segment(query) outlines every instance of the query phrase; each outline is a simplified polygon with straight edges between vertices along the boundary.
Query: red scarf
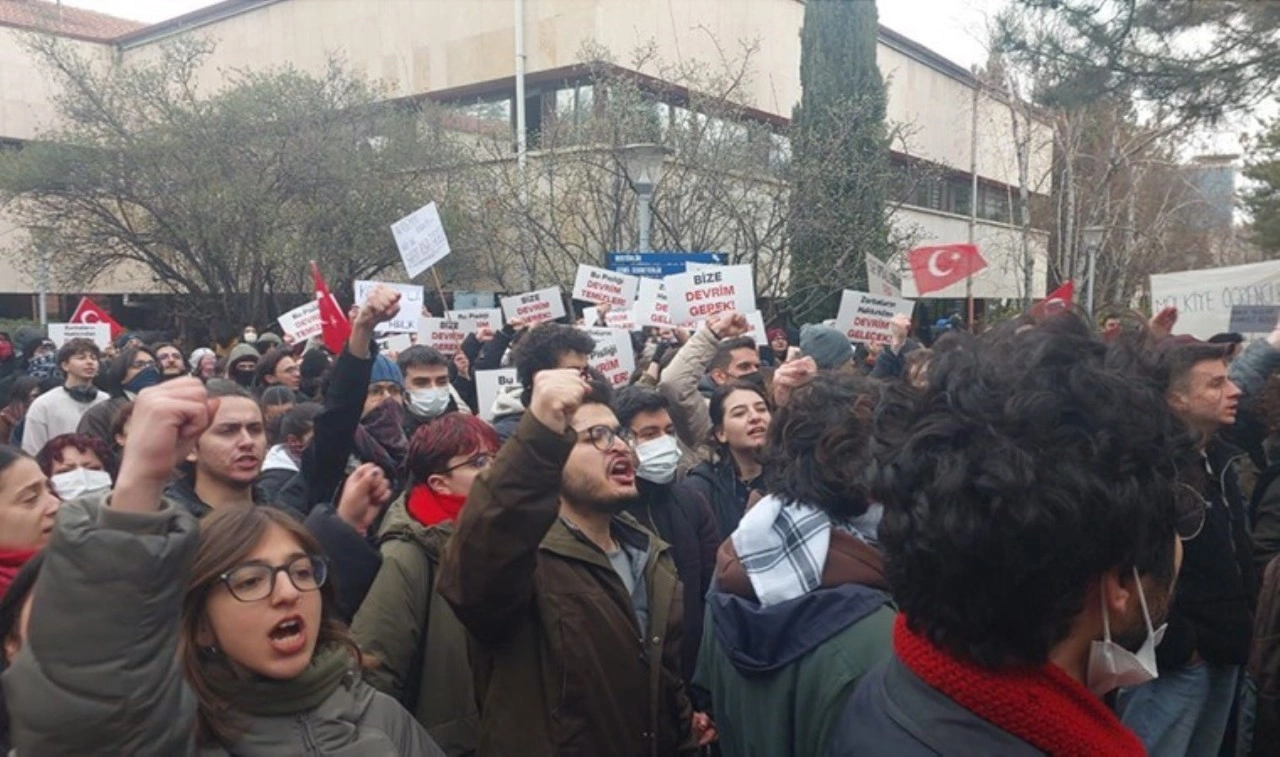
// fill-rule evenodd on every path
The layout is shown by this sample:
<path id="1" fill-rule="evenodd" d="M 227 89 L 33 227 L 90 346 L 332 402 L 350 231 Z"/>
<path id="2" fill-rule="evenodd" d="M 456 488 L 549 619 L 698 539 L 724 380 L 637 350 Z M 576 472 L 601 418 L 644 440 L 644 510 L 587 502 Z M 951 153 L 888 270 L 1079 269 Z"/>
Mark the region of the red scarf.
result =
<path id="1" fill-rule="evenodd" d="M 36 554 L 38 550 L 17 550 L 15 551 L 0 551 L 0 597 L 4 594 L 20 569 Z"/>
<path id="2" fill-rule="evenodd" d="M 990 671 L 957 659 L 934 646 L 927 638 L 908 629 L 904 615 L 899 615 L 894 626 L 894 645 L 896 656 L 923 681 L 969 711 L 1052 756 L 1109 757 L 1132 757 L 1146 754 L 1144 746 L 1096 696 L 1054 664 L 1048 662 L 1039 668 L 1025 667 L 999 671 Z"/>
<path id="3" fill-rule="evenodd" d="M 413 487 L 408 498 L 407 507 L 409 514 L 422 525 L 431 526 L 446 522 L 456 521 L 466 500 L 465 496 L 436 493 L 424 483 Z"/>

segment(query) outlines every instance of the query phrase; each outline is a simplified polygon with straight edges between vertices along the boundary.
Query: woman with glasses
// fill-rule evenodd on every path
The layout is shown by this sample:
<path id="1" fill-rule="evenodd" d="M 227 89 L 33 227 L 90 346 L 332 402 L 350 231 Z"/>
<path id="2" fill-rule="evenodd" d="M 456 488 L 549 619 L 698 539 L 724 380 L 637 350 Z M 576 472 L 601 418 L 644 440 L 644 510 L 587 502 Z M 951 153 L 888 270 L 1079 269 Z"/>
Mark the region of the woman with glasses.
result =
<path id="1" fill-rule="evenodd" d="M 335 594 L 319 544 L 298 522 L 274 508 L 235 505 L 219 509 L 199 524 L 185 510 L 167 505 L 161 494 L 173 470 L 208 424 L 215 409 L 199 382 L 182 378 L 141 396 L 117 486 L 109 499 L 88 497 L 65 505 L 33 587 L 4 643 L 11 742 L 18 754 L 311 755 L 440 755 L 438 748 L 400 705 L 362 681 L 362 655 L 334 614 Z M 85 627 L 92 628 L 93 644 L 83 644 Z"/>
<path id="2" fill-rule="evenodd" d="M 352 631 L 364 650 L 380 662 L 369 674 L 369 681 L 407 707 L 448 755 L 473 754 L 477 745 L 479 718 L 468 659 L 466 633 L 448 603 L 436 592 L 436 574 L 446 543 L 455 530 L 455 522 L 477 477 L 491 462 L 500 444 L 496 432 L 487 423 L 472 415 L 449 413 L 419 427 L 410 443 L 407 463 L 410 479 L 408 494 L 390 507 L 380 534 L 381 569 L 352 623 Z"/>

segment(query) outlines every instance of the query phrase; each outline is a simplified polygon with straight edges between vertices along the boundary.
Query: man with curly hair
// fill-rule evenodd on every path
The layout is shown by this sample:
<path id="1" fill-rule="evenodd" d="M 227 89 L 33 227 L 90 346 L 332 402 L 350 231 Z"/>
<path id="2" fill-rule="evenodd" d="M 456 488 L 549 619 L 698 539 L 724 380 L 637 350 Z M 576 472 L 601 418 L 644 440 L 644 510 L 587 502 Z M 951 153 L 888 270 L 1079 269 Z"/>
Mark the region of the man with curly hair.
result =
<path id="1" fill-rule="evenodd" d="M 556 323 L 545 323 L 535 327 L 524 334 L 514 349 L 514 359 L 520 386 L 498 396 L 495 406 L 493 425 L 503 443 L 511 436 L 519 424 L 531 398 L 535 376 L 543 370 L 568 368 L 585 369 L 595 348 L 594 338 L 577 328 Z"/>

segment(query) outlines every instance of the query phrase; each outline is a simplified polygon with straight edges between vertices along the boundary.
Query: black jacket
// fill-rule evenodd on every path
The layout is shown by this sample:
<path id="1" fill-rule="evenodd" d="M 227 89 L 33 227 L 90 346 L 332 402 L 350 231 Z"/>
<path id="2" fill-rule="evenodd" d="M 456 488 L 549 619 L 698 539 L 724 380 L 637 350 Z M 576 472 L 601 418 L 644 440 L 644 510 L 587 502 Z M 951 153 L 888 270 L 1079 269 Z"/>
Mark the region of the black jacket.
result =
<path id="1" fill-rule="evenodd" d="M 1252 556 L 1252 542 L 1249 534 L 1246 504 L 1231 461 L 1241 453 L 1215 439 L 1206 450 L 1207 469 L 1202 493 L 1208 503 L 1205 524 L 1200 534 L 1183 545 L 1183 561 L 1169 618 L 1169 627 L 1156 654 L 1161 669 L 1183 667 L 1196 652 L 1208 662 L 1227 665 L 1243 665 L 1248 662 L 1258 584 Z"/>
<path id="2" fill-rule="evenodd" d="M 698 648 L 696 641 L 702 637 L 705 598 L 714 574 L 717 549 L 720 543 L 717 527 L 708 503 L 695 490 L 674 484 L 660 485 L 638 479 L 640 498 L 626 510 L 643 525 L 656 533 L 671 546 L 671 552 L 683 590 L 685 640 L 681 653 L 681 672 L 687 682 L 691 680 L 697 660 Z"/>
<path id="3" fill-rule="evenodd" d="M 701 463 L 691 470 L 682 486 L 689 487 L 708 503 L 718 528 L 718 543 L 730 537 L 744 514 L 752 491 L 763 491 L 763 475 L 756 480 L 745 484 L 739 480 L 731 455 L 724 453 L 718 461 Z"/>
<path id="4" fill-rule="evenodd" d="M 876 358 L 876 362 L 870 373 L 871 378 L 890 379 L 896 379 L 901 377 L 905 370 L 905 358 L 911 352 L 921 347 L 920 343 L 913 339 L 907 339 L 898 353 L 894 353 L 890 346 L 886 345 Z"/>

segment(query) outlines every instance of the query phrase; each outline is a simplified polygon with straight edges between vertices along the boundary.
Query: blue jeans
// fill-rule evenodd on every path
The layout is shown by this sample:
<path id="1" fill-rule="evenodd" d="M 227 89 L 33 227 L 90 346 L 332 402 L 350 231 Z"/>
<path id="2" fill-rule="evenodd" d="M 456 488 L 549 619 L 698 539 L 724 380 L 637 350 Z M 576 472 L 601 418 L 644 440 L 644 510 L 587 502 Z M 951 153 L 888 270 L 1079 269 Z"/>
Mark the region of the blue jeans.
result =
<path id="1" fill-rule="evenodd" d="M 1138 735 L 1152 757 L 1216 757 L 1219 753 L 1239 687 L 1241 666 L 1212 664 L 1201 661 L 1179 669 L 1161 670 L 1159 678 L 1140 686 L 1122 691 L 1117 700 L 1117 710 L 1123 722 Z"/>

